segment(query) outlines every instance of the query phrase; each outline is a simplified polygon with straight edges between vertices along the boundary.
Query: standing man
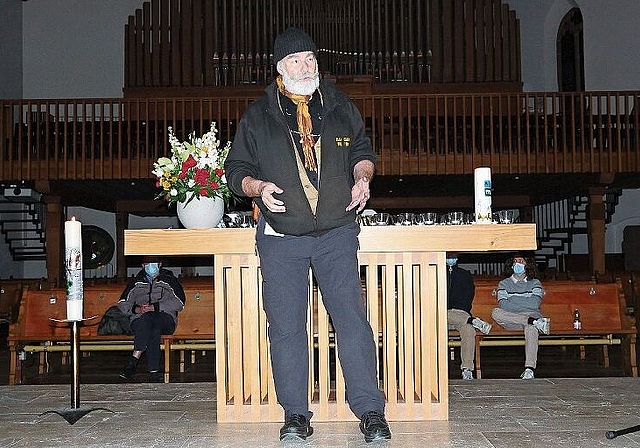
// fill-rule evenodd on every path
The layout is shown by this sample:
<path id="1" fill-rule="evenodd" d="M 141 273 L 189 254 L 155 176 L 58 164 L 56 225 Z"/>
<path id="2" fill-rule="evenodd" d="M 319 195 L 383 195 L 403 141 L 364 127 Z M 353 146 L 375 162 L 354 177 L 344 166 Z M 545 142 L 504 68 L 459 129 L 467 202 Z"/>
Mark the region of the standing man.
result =
<path id="1" fill-rule="evenodd" d="M 505 270 L 506 278 L 499 282 L 497 291 L 498 307 L 493 309 L 492 317 L 499 325 L 508 330 L 523 330 L 525 339 L 525 368 L 520 377 L 524 379 L 534 379 L 539 343 L 539 333 L 548 335 L 550 330 L 550 318 L 543 317 L 540 307 L 544 293 L 544 289 L 538 277 L 538 271 L 534 259 L 521 254 L 517 254 L 507 260 Z"/>
<path id="2" fill-rule="evenodd" d="M 309 267 L 313 271 L 335 330 L 339 357 L 344 373 L 350 408 L 361 421 L 360 428 L 367 442 L 392 437 L 384 415 L 385 400 L 378 388 L 376 373 L 376 345 L 364 310 L 357 257 L 359 227 L 355 220 L 356 213 L 363 209 L 370 195 L 369 183 L 374 173 L 375 158 L 359 112 L 349 98 L 331 85 L 320 82 L 315 43 L 309 35 L 295 28 L 288 28 L 275 38 L 273 54 L 279 76 L 266 90 L 265 94 L 249 106 L 241 121 L 225 166 L 228 183 L 234 194 L 251 197 L 260 209 L 256 238 L 263 281 L 263 301 L 269 324 L 272 366 L 278 400 L 284 411 L 284 425 L 280 431 L 280 439 L 305 439 L 312 434 L 308 397 L 308 352 L 306 326 Z"/>
<path id="3" fill-rule="evenodd" d="M 476 329 L 487 335 L 490 332 L 492 325 L 485 321 L 470 314 L 475 293 L 475 285 L 472 273 L 458 266 L 458 253 L 449 253 L 446 258 L 447 270 L 447 312 L 448 328 L 459 331 L 461 342 L 461 375 L 463 380 L 473 380 Z"/>

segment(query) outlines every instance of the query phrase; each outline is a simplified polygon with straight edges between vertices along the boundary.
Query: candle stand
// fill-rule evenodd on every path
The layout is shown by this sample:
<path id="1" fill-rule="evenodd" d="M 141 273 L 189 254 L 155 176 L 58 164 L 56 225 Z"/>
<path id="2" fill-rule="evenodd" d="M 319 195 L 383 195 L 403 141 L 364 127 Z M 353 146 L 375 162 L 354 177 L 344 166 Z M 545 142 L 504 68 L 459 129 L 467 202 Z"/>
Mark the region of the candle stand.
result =
<path id="1" fill-rule="evenodd" d="M 79 328 L 82 321 L 93 319 L 98 316 L 93 316 L 79 321 L 75 320 L 66 320 L 50 319 L 57 322 L 64 322 L 70 324 L 71 334 L 72 368 L 71 401 L 71 407 L 54 410 L 49 410 L 39 415 L 42 416 L 47 414 L 54 413 L 59 415 L 72 425 L 90 412 L 98 410 L 102 410 L 113 413 L 113 411 L 103 407 L 80 407 L 80 376 L 79 367 L 80 339 Z"/>

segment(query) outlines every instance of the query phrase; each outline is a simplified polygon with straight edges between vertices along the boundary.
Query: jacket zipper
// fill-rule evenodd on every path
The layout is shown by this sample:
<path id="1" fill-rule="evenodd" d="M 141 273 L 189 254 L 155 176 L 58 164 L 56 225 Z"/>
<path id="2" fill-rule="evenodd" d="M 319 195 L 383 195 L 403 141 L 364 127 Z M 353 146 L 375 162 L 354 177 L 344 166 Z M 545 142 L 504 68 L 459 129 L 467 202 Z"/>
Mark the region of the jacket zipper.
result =
<path id="1" fill-rule="evenodd" d="M 277 89 L 275 91 L 276 98 L 269 97 L 268 106 L 266 112 L 270 114 L 274 120 L 278 123 L 285 133 L 290 138 L 293 150 L 298 151 L 294 141 L 292 140 L 291 131 L 283 118 L 276 114 L 272 109 L 273 103 L 275 102 L 277 107 L 277 96 L 279 93 Z M 311 211 L 311 206 L 307 203 L 309 212 L 313 219 L 314 227 L 314 231 L 317 231 L 318 225 L 317 215 Z M 337 106 L 335 101 L 331 104 L 331 108 L 327 110 L 325 117 L 331 114 Z M 304 198 L 306 196 L 303 189 L 301 183 L 300 184 L 299 190 L 302 194 Z M 323 117 L 320 133 L 324 132 L 324 125 L 325 121 Z M 320 190 L 321 178 L 318 181 L 318 193 Z M 292 154 L 295 158 L 295 152 Z M 293 161 L 297 164 L 297 161 Z"/>

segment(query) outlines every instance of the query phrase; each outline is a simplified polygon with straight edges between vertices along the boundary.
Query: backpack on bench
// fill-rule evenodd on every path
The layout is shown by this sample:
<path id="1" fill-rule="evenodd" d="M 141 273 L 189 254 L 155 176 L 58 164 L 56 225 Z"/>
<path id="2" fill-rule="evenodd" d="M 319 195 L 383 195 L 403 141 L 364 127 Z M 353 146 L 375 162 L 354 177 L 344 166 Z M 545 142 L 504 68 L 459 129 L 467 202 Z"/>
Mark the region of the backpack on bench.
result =
<path id="1" fill-rule="evenodd" d="M 123 313 L 117 305 L 114 305 L 107 309 L 100 321 L 97 332 L 100 335 L 132 335 L 129 316 Z"/>

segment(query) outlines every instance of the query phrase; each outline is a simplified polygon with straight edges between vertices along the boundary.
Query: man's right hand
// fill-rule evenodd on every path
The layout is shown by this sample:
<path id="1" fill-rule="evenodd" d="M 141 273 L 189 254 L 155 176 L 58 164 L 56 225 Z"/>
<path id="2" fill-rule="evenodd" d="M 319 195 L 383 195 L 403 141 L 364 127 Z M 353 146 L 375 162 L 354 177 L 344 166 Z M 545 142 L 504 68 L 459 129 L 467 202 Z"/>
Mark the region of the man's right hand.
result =
<path id="1" fill-rule="evenodd" d="M 275 184 L 271 182 L 264 182 L 260 189 L 260 196 L 262 200 L 265 205 L 271 212 L 278 213 L 286 212 L 286 208 L 283 201 L 275 198 L 272 194 L 280 194 L 284 191 Z"/>
<path id="2" fill-rule="evenodd" d="M 247 176 L 242 181 L 242 191 L 249 197 L 260 197 L 269 211 L 276 213 L 281 213 L 287 211 L 283 201 L 277 199 L 272 195 L 283 193 L 283 190 L 274 183 L 257 179 Z"/>

